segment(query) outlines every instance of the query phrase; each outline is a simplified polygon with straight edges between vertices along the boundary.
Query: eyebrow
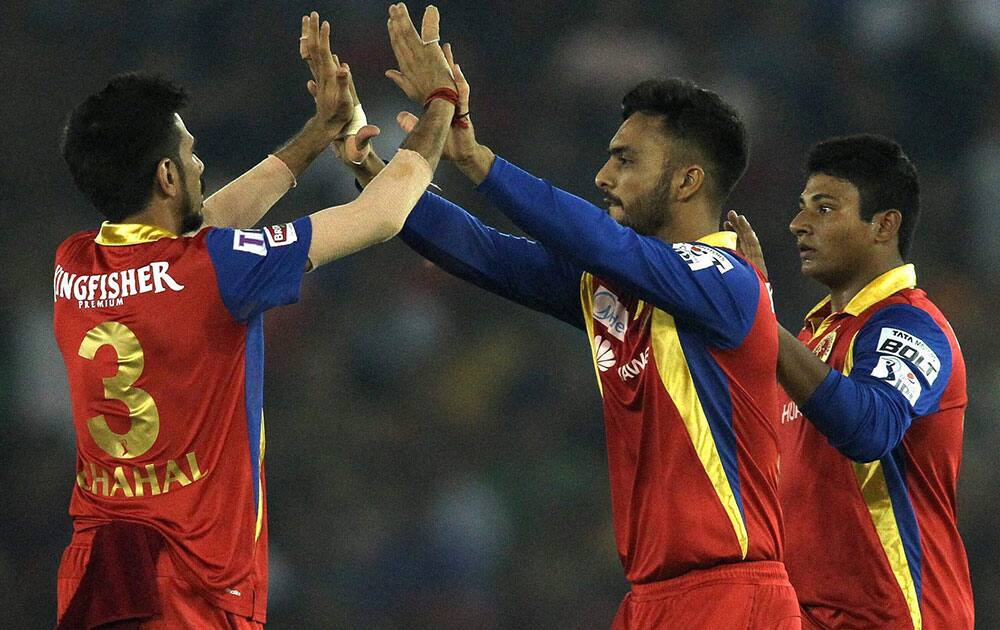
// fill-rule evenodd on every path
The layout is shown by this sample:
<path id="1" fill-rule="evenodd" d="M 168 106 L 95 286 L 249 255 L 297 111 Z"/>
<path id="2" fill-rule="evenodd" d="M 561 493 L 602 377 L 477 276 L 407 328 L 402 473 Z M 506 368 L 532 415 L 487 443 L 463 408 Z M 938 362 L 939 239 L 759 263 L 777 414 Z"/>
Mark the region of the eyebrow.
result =
<path id="1" fill-rule="evenodd" d="M 809 201 L 816 202 L 824 200 L 838 201 L 837 197 L 826 193 L 815 193 L 809 197 Z M 804 205 L 805 201 L 806 201 L 805 197 L 800 195 L 799 200 L 799 205 Z"/>
<path id="2" fill-rule="evenodd" d="M 620 145 L 608 149 L 608 154 L 612 156 L 619 156 L 634 149 L 626 145 Z"/>

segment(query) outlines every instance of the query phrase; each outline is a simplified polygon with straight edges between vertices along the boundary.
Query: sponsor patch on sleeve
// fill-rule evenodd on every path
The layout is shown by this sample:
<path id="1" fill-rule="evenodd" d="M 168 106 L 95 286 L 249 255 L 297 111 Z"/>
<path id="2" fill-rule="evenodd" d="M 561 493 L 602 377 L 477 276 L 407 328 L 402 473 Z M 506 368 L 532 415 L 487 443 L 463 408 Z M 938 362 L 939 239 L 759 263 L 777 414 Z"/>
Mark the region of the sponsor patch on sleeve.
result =
<path id="1" fill-rule="evenodd" d="M 593 296 L 593 318 L 605 326 L 609 334 L 620 341 L 624 341 L 629 319 L 629 312 L 616 295 L 604 287 L 600 285 Z"/>
<path id="2" fill-rule="evenodd" d="M 241 251 L 261 256 L 267 256 L 267 250 L 263 233 L 259 230 L 244 230 L 234 229 L 233 249 L 237 251 Z"/>
<path id="3" fill-rule="evenodd" d="M 916 376 L 907 364 L 895 356 L 879 355 L 878 362 L 872 371 L 871 375 L 887 383 L 902 393 L 914 408 L 922 392 L 922 387 Z"/>
<path id="4" fill-rule="evenodd" d="M 940 359 L 931 347 L 919 338 L 905 331 L 894 328 L 886 327 L 881 329 L 877 349 L 878 353 L 884 355 L 893 355 L 905 359 L 915 366 L 927 379 L 928 383 L 933 385 L 941 369 Z"/>
<path id="5" fill-rule="evenodd" d="M 734 267 L 727 257 L 720 252 L 710 247 L 693 243 L 677 243 L 672 246 L 674 250 L 688 265 L 694 271 L 715 267 L 722 275 Z"/>
<path id="6" fill-rule="evenodd" d="M 265 227 L 263 230 L 268 242 L 271 247 L 276 247 L 288 245 L 297 241 L 297 236 L 294 225 L 291 222 L 286 224 L 276 225 Z"/>

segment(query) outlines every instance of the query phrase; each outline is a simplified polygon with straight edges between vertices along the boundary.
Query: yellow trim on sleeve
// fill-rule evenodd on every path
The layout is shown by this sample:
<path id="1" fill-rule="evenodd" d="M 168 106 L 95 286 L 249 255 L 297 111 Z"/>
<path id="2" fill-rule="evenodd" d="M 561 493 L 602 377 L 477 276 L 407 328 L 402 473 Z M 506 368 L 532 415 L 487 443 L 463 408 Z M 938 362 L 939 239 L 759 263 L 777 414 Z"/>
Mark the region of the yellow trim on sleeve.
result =
<path id="1" fill-rule="evenodd" d="M 906 602 L 914 630 L 922 630 L 922 617 L 919 600 L 900 531 L 895 516 L 881 461 L 866 463 L 852 462 L 858 485 L 892 572 Z M 845 360 L 843 374 L 848 377 L 853 367 L 853 354 L 857 332 L 851 340 Z"/>
<path id="2" fill-rule="evenodd" d="M 714 490 L 730 521 L 739 544 L 742 558 L 746 559 L 748 548 L 748 533 L 735 494 L 727 476 L 683 351 L 673 316 L 653 307 L 651 329 L 652 346 L 656 364 L 663 385 L 680 414 L 698 457 L 713 486 Z"/>
<path id="3" fill-rule="evenodd" d="M 265 436 L 264 415 L 262 409 L 261 416 L 261 430 L 259 443 L 260 449 L 258 467 L 258 499 L 256 520 L 255 527 L 255 542 L 259 537 L 262 529 L 265 497 L 264 497 L 262 480 L 263 476 L 262 463 L 263 465 L 265 446 Z"/>
<path id="4" fill-rule="evenodd" d="M 591 354 L 598 386 L 600 392 L 603 399 L 603 387 L 600 376 L 600 372 L 597 363 L 597 349 L 594 342 L 595 336 L 595 330 L 593 318 L 593 276 L 586 272 L 581 275 L 580 290 L 582 313 L 588 336 L 588 342 L 591 348 Z"/>

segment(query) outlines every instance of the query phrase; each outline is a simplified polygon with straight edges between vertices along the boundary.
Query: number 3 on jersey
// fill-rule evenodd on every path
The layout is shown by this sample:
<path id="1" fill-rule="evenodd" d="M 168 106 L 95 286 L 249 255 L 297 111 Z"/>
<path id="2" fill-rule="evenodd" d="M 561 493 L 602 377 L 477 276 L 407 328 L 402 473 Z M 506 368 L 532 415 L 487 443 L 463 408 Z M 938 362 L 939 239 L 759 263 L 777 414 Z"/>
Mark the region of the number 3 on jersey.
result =
<path id="1" fill-rule="evenodd" d="M 129 408 L 130 429 L 122 434 L 112 431 L 103 415 L 94 416 L 87 421 L 89 432 L 99 447 L 113 457 L 125 459 L 137 457 L 149 450 L 157 438 L 160 425 L 158 410 L 155 401 L 146 391 L 133 385 L 143 372 L 144 364 L 144 354 L 138 339 L 128 327 L 113 321 L 100 324 L 91 329 L 85 336 L 78 351 L 79 356 L 92 361 L 99 349 L 106 345 L 112 346 L 117 354 L 118 371 L 114 376 L 103 379 L 105 397 L 123 402 Z"/>

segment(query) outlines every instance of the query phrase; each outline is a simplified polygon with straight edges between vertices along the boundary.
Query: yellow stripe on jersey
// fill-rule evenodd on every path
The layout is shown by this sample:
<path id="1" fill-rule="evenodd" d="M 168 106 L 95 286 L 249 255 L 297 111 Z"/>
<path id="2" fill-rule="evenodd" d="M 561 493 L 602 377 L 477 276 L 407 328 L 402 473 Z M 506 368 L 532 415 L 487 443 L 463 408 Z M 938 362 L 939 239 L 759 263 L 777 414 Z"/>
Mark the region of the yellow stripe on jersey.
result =
<path id="1" fill-rule="evenodd" d="M 259 539 L 262 527 L 264 510 L 263 511 L 264 501 L 263 489 L 261 480 L 263 476 L 262 467 L 265 449 L 265 436 L 264 415 L 262 409 L 261 416 L 260 438 L 259 443 L 260 449 L 258 467 L 258 494 L 257 511 L 255 529 L 255 541 Z"/>
<path id="2" fill-rule="evenodd" d="M 661 380 L 681 416 L 699 459 L 714 488 L 720 502 L 729 518 L 740 546 L 742 558 L 746 559 L 748 547 L 748 536 L 747 529 L 734 492 L 727 476 L 683 351 L 673 317 L 653 307 L 651 336 L 654 357 Z"/>
<path id="3" fill-rule="evenodd" d="M 593 319 L 593 275 L 584 272 L 581 276 L 581 303 L 584 321 L 587 330 L 589 343 L 592 350 L 592 357 L 599 390 L 603 399 L 603 387 L 600 376 L 597 360 L 597 348 L 595 344 L 595 327 Z"/>
<path id="4" fill-rule="evenodd" d="M 922 617 L 915 585 L 892 504 L 881 461 L 866 463 L 852 462 L 857 481 L 879 539 L 897 583 L 907 604 L 914 630 L 922 630 Z M 855 336 L 851 340 L 845 360 L 843 374 L 848 377 L 853 366 L 853 356 Z"/>

